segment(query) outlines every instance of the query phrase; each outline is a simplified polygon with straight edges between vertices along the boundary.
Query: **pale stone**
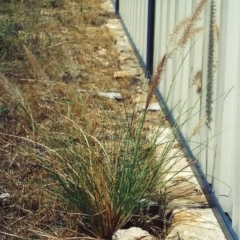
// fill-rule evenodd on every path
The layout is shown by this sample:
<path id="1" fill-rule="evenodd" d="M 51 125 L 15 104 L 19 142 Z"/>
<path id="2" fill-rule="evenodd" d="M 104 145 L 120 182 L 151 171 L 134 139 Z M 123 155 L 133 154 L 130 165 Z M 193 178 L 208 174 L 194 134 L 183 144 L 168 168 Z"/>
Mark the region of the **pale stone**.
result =
<path id="1" fill-rule="evenodd" d="M 105 92 L 107 93 L 103 92 L 99 92 L 98 94 L 97 92 L 98 96 L 105 97 L 110 99 L 114 99 L 119 100 L 123 99 L 122 95 L 120 93 L 110 92 Z"/>
<path id="2" fill-rule="evenodd" d="M 0 199 L 6 199 L 11 197 L 12 196 L 8 193 L 3 193 L 1 194 L 0 195 Z"/>
<path id="3" fill-rule="evenodd" d="M 98 53 L 99 56 L 106 56 L 107 54 L 107 49 L 103 48 L 99 50 Z"/>
<path id="4" fill-rule="evenodd" d="M 114 234 L 112 238 L 112 240 L 137 240 L 141 239 L 148 240 L 153 240 L 154 238 L 154 237 L 150 235 L 147 231 L 141 229 L 141 228 L 136 227 L 132 227 L 128 229 L 123 229 L 117 230 Z"/>
<path id="5" fill-rule="evenodd" d="M 12 195 L 8 193 L 1 193 L 0 196 L 0 206 L 2 206 L 9 205 L 11 200 L 13 196 L 14 195 Z"/>
<path id="6" fill-rule="evenodd" d="M 129 74 L 125 71 L 116 71 L 113 76 L 115 77 L 113 78 L 124 78 L 129 76 Z"/>
<path id="7" fill-rule="evenodd" d="M 147 95 L 141 94 L 142 93 L 138 93 L 135 95 L 134 96 L 131 101 L 134 105 L 135 104 L 143 103 L 143 106 L 145 104 L 146 106 L 146 103 Z"/>
<path id="8" fill-rule="evenodd" d="M 119 240 L 122 235 L 123 235 L 126 230 L 127 229 L 120 229 L 115 232 L 114 233 L 112 237 L 112 240 Z"/>
<path id="9" fill-rule="evenodd" d="M 150 111 L 160 111 L 161 109 L 161 108 L 158 102 L 154 102 L 156 103 L 149 103 L 148 108 L 147 110 Z M 142 103 L 138 105 L 138 108 L 141 110 L 145 110 L 146 104 L 147 103 Z"/>
<path id="10" fill-rule="evenodd" d="M 218 221 L 217 221 L 211 208 L 197 209 L 192 208 L 190 209 L 184 208 L 180 208 L 173 211 L 174 221 L 170 231 L 166 239 L 169 240 L 213 240 L 225 240 L 226 238 L 223 233 L 219 225 Z M 188 227 L 191 226 L 191 228 Z"/>
<path id="11" fill-rule="evenodd" d="M 148 135 L 148 139 L 151 140 L 155 139 L 154 140 L 156 145 L 160 145 L 166 143 L 173 142 L 171 141 L 176 141 L 173 134 L 171 129 L 169 128 L 161 128 L 157 129 Z"/>
<path id="12" fill-rule="evenodd" d="M 142 98 L 139 96 L 134 98 L 133 98 L 131 102 L 134 104 L 140 103 Z"/>

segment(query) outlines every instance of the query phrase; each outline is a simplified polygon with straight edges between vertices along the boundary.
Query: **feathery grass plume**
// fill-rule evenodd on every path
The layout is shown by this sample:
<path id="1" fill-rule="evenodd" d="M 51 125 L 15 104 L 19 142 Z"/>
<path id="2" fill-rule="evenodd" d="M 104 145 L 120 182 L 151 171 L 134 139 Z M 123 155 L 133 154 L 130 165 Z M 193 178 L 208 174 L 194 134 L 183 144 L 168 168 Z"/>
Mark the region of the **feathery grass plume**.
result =
<path id="1" fill-rule="evenodd" d="M 22 96 L 19 90 L 11 84 L 7 78 L 2 74 L 0 72 L 0 90 L 1 88 L 0 92 L 1 94 L 1 90 L 4 90 L 4 93 L 7 93 L 13 100 L 17 102 L 18 101 L 22 101 Z"/>
<path id="2" fill-rule="evenodd" d="M 203 27 L 195 28 L 193 28 L 193 24 L 190 24 L 186 29 L 184 32 L 184 33 L 181 39 L 177 42 L 176 49 L 180 48 L 181 47 L 185 47 L 188 41 L 191 39 L 197 34 L 203 30 Z"/>
<path id="3" fill-rule="evenodd" d="M 11 112 L 11 114 L 13 113 L 15 109 L 18 104 L 18 100 L 19 96 L 17 90 L 16 92 L 9 80 L 5 78 L 5 77 L 1 72 L 0 74 L 0 117 L 3 112 L 7 111 Z M 0 118 L 0 130 L 1 128 L 1 122 L 2 120 Z"/>
<path id="4" fill-rule="evenodd" d="M 195 25 L 200 18 L 200 15 L 204 7 L 208 0 L 201 0 L 197 7 L 191 16 L 186 18 L 177 24 L 173 31 L 170 35 L 168 39 L 168 55 L 170 55 L 171 56 L 173 52 L 179 48 L 184 47 L 191 38 L 198 33 L 204 28 L 200 27 L 195 27 Z M 177 43 L 174 46 L 173 42 Z M 180 36 L 180 38 L 177 37 Z"/>
<path id="5" fill-rule="evenodd" d="M 212 112 L 213 94 L 213 80 L 215 68 L 215 63 L 214 58 L 215 50 L 214 52 L 215 46 L 215 24 L 216 20 L 215 13 L 216 12 L 215 5 L 215 1 L 213 0 L 211 0 L 210 17 L 209 35 L 208 60 L 208 65 L 207 80 L 207 84 L 206 103 L 206 118 L 207 116 L 206 124 L 209 129 L 210 129 L 210 124 L 212 120 Z"/>
<path id="6" fill-rule="evenodd" d="M 173 32 L 169 35 L 168 40 L 168 42 L 167 40 L 169 46 L 171 46 L 173 43 L 174 39 L 185 26 L 190 22 L 190 18 L 188 17 L 184 19 L 175 25 Z"/>
<path id="7" fill-rule="evenodd" d="M 220 31 L 219 27 L 217 23 L 215 23 L 214 27 L 215 25 L 215 33 L 217 42 L 219 42 L 219 37 L 220 39 L 219 35 L 220 37 Z"/>
<path id="8" fill-rule="evenodd" d="M 162 59 L 159 63 L 157 67 L 156 71 L 151 82 L 150 88 L 149 88 L 147 97 L 145 109 L 147 110 L 148 107 L 153 95 L 154 95 L 155 92 L 160 82 L 163 71 L 166 64 L 167 56 L 166 54 L 165 54 Z"/>
<path id="9" fill-rule="evenodd" d="M 202 70 L 198 71 L 195 75 L 193 79 L 193 85 L 196 85 L 196 92 L 199 93 L 201 92 L 202 88 L 202 71 L 200 71 Z"/>
<path id="10" fill-rule="evenodd" d="M 37 80 L 49 81 L 49 78 L 48 77 L 38 62 L 36 58 L 32 53 L 27 47 L 28 46 L 23 45 L 23 48 L 26 54 L 28 60 L 32 68 L 33 74 L 34 74 L 34 78 Z"/>
<path id="11" fill-rule="evenodd" d="M 199 33 L 203 31 L 204 28 L 202 27 L 198 27 L 194 29 L 193 30 L 192 34 L 194 35 Z"/>
<path id="12" fill-rule="evenodd" d="M 189 39 L 191 39 L 196 32 L 194 28 L 195 23 L 199 20 L 199 18 L 200 14 L 204 7 L 207 1 L 208 0 L 202 0 L 198 5 L 196 9 L 192 15 L 191 14 L 190 20 L 182 36 L 178 42 L 177 43 L 177 47 L 181 47 L 185 46 Z"/>
<path id="13" fill-rule="evenodd" d="M 206 116 L 203 116 L 199 121 L 195 127 L 193 129 L 191 136 L 195 136 L 198 132 L 199 133 L 200 130 L 205 122 L 206 118 Z"/>
<path id="14" fill-rule="evenodd" d="M 0 73 L 0 86 L 1 90 L 3 90 L 7 93 L 11 95 L 12 95 L 15 93 L 11 90 L 13 90 L 11 85 L 7 79 L 6 79 L 4 75 Z"/>

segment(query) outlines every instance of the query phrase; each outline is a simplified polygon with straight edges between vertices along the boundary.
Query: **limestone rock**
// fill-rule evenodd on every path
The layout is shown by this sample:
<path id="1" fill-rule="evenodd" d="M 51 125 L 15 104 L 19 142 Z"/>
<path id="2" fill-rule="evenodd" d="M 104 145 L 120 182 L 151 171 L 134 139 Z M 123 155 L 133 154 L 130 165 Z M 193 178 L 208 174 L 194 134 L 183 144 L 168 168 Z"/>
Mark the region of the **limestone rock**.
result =
<path id="1" fill-rule="evenodd" d="M 116 231 L 112 237 L 112 240 L 137 240 L 141 239 L 142 240 L 153 240 L 154 238 L 154 237 L 150 235 L 147 231 L 141 229 L 141 228 L 136 227 L 132 227 L 128 229 L 120 229 Z"/>
<path id="2" fill-rule="evenodd" d="M 103 97 L 110 98 L 108 99 L 122 100 L 123 98 L 121 94 L 120 93 L 110 92 L 101 92 L 97 93 L 99 95 L 97 96 Z"/>
<path id="3" fill-rule="evenodd" d="M 99 56 L 107 56 L 107 49 L 103 48 L 99 49 L 101 50 L 97 50 L 99 51 L 97 52 Z"/>
<path id="4" fill-rule="evenodd" d="M 147 94 L 138 93 L 134 95 L 131 101 L 133 104 L 145 103 L 144 104 L 146 105 Z"/>
<path id="5" fill-rule="evenodd" d="M 113 76 L 115 77 L 113 78 L 124 78 L 129 77 L 129 74 L 125 71 L 116 71 Z"/>
<path id="6" fill-rule="evenodd" d="M 152 112 L 159 111 L 161 110 L 161 108 L 158 102 L 153 102 L 155 103 L 151 103 L 148 105 L 148 109 L 146 110 L 150 111 L 154 111 Z M 140 103 L 138 106 L 138 107 L 140 111 L 143 110 L 141 111 L 145 110 L 146 103 Z"/>
<path id="7" fill-rule="evenodd" d="M 7 206 L 9 205 L 13 197 L 14 196 L 9 193 L 5 192 L 6 193 L 0 193 L 0 207 Z"/>

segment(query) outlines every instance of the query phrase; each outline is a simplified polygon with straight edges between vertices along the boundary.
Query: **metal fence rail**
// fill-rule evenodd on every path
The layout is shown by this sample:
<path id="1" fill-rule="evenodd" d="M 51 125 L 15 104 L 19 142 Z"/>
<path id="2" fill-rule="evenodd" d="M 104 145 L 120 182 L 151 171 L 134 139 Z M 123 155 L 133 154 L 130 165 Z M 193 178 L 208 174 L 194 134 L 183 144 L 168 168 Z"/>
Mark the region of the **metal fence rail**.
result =
<path id="1" fill-rule="evenodd" d="M 232 227 L 240 238 L 240 182 L 239 178 L 240 164 L 240 59 L 240 32 L 236 29 L 240 29 L 240 0 L 221 0 L 215 1 L 214 46 L 214 71 L 212 88 L 209 92 L 209 79 L 208 75 L 210 15 L 212 0 L 208 0 L 207 4 L 201 14 L 197 26 L 204 27 L 202 31 L 192 39 L 185 47 L 174 52 L 167 64 L 158 90 L 165 101 L 175 120 L 181 128 L 181 132 L 188 143 L 203 172 L 222 208 L 232 218 Z M 148 77 L 152 74 L 158 63 L 166 52 L 169 43 L 168 37 L 178 22 L 190 16 L 201 0 L 171 0 L 113 0 L 116 10 L 141 61 Z M 204 123 L 198 133 L 193 135 L 194 127 L 205 122 L 207 117 L 212 119 L 208 127 Z M 196 79 L 197 73 L 203 77 Z"/>

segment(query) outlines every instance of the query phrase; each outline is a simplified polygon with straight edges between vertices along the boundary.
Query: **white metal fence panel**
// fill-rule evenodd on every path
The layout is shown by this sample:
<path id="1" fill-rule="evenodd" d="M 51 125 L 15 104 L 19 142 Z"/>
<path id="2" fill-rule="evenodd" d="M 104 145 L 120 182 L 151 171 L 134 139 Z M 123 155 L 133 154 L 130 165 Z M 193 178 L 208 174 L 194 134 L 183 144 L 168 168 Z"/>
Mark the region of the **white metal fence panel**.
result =
<path id="1" fill-rule="evenodd" d="M 200 102 L 200 97 L 193 83 L 194 76 L 198 71 L 202 69 L 202 50 L 203 40 L 201 35 L 198 35 L 192 39 L 190 43 L 184 48 L 174 52 L 171 59 L 168 61 L 163 78 L 160 85 L 160 90 L 166 100 L 168 105 L 173 111 L 174 116 L 180 125 L 185 119 L 189 119 L 182 128 L 182 131 L 185 135 L 185 137 L 189 137 L 194 128 L 199 122 Z M 181 1 L 172 1 L 165 0 L 156 2 L 156 9 L 155 34 L 154 68 L 155 70 L 158 63 L 169 48 L 169 42 L 168 37 L 173 31 L 176 24 L 190 15 L 197 5 L 197 1 L 191 1 L 185 0 Z M 191 140 L 190 145 L 194 150 L 197 146 L 196 141 L 200 140 L 194 136 Z M 197 153 L 200 149 L 196 149 L 193 153 Z M 203 25 L 203 20 L 201 20 L 199 25 Z M 193 109 L 193 103 L 196 103 Z M 189 51 L 190 47 L 192 51 Z M 191 109 L 188 112 L 187 109 Z"/>
<path id="2" fill-rule="evenodd" d="M 208 72 L 209 23 L 210 21 L 210 0 L 202 16 L 202 20 L 198 23 L 204 27 L 202 35 L 196 37 L 184 48 L 175 52 L 166 67 L 164 75 L 159 87 L 161 92 L 165 98 L 177 121 L 180 126 L 185 122 L 185 126 L 182 127 L 182 132 L 186 138 L 190 141 L 190 146 L 200 163 L 200 165 L 208 180 L 212 185 L 216 195 L 224 211 L 228 213 L 233 221 L 233 227 L 240 237 L 240 182 L 237 174 L 236 167 L 240 167 L 238 156 L 240 143 L 240 117 L 238 112 L 240 109 L 239 97 L 240 93 L 239 87 L 240 77 L 239 65 L 240 66 L 240 38 L 239 31 L 235 31 L 240 28 L 240 4 L 238 0 L 229 0 L 216 1 L 215 44 L 215 49 L 216 71 L 213 78 L 212 103 L 207 103 L 212 107 L 211 114 L 212 121 L 209 129 L 205 124 L 201 129 L 199 133 L 192 137 L 194 127 L 203 122 L 206 117 L 207 95 L 208 82 L 207 78 Z M 176 23 L 191 15 L 196 6 L 200 1 L 190 1 L 186 0 L 176 1 L 161 0 L 156 2 L 155 43 L 154 70 L 167 50 L 169 33 L 173 30 Z M 202 72 L 201 91 L 197 91 L 197 86 L 193 84 L 193 80 L 199 70 Z"/>
<path id="3" fill-rule="evenodd" d="M 239 117 L 240 104 L 239 100 L 240 90 L 239 92 L 240 74 L 240 38 L 239 31 L 235 30 L 240 28 L 240 2 L 237 0 L 222 0 L 221 3 L 220 30 L 220 38 L 218 72 L 217 85 L 219 93 L 219 96 L 224 95 L 219 102 L 218 111 L 216 111 L 216 121 L 218 118 L 219 130 L 219 136 L 217 137 L 216 146 L 215 168 L 213 170 L 214 179 L 213 180 L 213 186 L 220 203 L 225 211 L 229 213 L 232 218 L 234 229 L 240 237 L 240 210 L 239 212 L 240 205 L 239 190 L 240 192 L 239 169 L 235 169 L 239 164 L 239 157 L 238 153 L 240 144 L 239 133 L 240 132 Z"/>
<path id="4" fill-rule="evenodd" d="M 240 239 L 240 193 L 239 178 L 240 162 L 239 158 L 240 154 L 240 105 L 240 74 L 239 70 L 240 60 L 240 49 L 237 50 L 239 51 L 236 51 L 238 58 L 235 64 L 235 66 L 237 62 L 238 67 L 236 73 L 236 79 L 237 79 L 235 87 L 236 89 L 236 97 L 235 101 L 236 105 L 234 107 L 236 111 L 235 121 L 236 120 L 235 126 L 237 126 L 235 134 L 235 139 L 232 141 L 235 142 L 235 149 L 232 150 L 236 153 L 235 154 L 233 166 L 233 170 L 232 175 L 234 176 L 233 189 L 233 206 L 232 211 L 233 227 Z M 238 11 L 238 17 L 236 21 L 237 26 L 231 26 L 234 27 L 240 27 L 240 20 L 239 18 L 240 14 L 239 9 L 240 11 L 239 1 L 238 4 L 235 2 L 236 6 L 236 8 Z M 239 31 L 236 37 L 238 41 L 238 48 L 239 48 L 240 38 L 240 33 Z"/>
<path id="5" fill-rule="evenodd" d="M 147 21 L 148 1 L 146 0 L 121 0 L 119 3 L 119 11 L 124 25 L 129 35 L 137 50 L 140 57 L 144 63 L 145 63 L 147 51 Z"/>

